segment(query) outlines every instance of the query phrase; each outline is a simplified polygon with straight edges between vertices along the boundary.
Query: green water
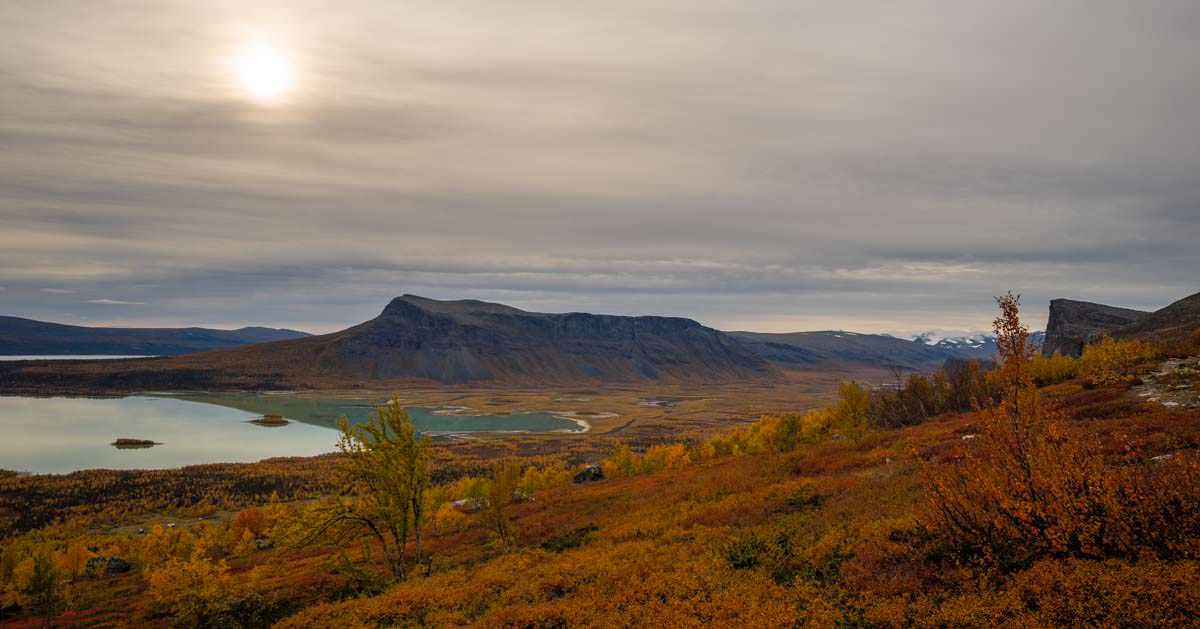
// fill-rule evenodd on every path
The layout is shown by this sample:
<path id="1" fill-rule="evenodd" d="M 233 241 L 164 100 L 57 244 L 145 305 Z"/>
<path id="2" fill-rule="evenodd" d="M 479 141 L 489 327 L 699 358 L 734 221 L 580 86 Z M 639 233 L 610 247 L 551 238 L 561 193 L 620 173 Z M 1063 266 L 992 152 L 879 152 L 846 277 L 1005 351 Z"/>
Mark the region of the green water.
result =
<path id="1" fill-rule="evenodd" d="M 37 473 L 64 473 L 84 469 L 156 469 L 215 462 L 251 462 L 273 457 L 310 456 L 334 451 L 337 439 L 336 421 L 343 413 L 353 421 L 362 421 L 372 409 L 370 399 L 328 399 L 246 394 L 194 394 L 186 395 L 142 395 L 119 398 L 61 397 L 0 397 L 0 469 Z M 516 413 L 509 415 L 440 415 L 427 408 L 407 408 L 417 430 L 426 432 L 517 431 L 537 432 L 579 430 L 577 423 L 545 413 Z M 145 449 L 118 449 L 110 445 L 117 438 L 149 439 L 161 444 Z M 281 427 L 262 427 L 246 421 L 265 414 L 279 414 L 293 421 Z"/>
<path id="2" fill-rule="evenodd" d="M 298 422 L 335 429 L 338 418 L 344 415 L 353 422 L 362 422 L 372 411 L 372 403 L 384 403 L 383 399 L 361 398 L 311 398 L 292 395 L 230 394 L 173 394 L 170 398 L 223 406 L 258 415 L 277 414 Z M 508 414 L 474 414 L 468 410 L 451 414 L 438 413 L 442 408 L 405 407 L 417 431 L 440 433 L 451 432 L 502 431 L 546 432 L 553 431 L 576 430 L 580 427 L 575 423 L 546 412 L 524 412 Z"/>

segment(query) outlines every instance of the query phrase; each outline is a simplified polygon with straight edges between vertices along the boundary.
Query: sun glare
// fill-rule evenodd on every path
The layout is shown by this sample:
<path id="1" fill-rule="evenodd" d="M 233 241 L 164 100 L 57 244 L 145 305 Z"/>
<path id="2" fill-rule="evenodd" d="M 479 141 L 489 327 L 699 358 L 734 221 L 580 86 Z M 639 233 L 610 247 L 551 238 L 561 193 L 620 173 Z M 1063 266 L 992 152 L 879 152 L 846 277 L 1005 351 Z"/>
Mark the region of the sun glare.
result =
<path id="1" fill-rule="evenodd" d="M 264 101 L 276 99 L 288 91 L 293 81 L 293 67 L 284 53 L 274 47 L 263 45 L 255 45 L 244 50 L 237 56 L 236 67 L 239 79 L 244 86 L 256 100 Z"/>

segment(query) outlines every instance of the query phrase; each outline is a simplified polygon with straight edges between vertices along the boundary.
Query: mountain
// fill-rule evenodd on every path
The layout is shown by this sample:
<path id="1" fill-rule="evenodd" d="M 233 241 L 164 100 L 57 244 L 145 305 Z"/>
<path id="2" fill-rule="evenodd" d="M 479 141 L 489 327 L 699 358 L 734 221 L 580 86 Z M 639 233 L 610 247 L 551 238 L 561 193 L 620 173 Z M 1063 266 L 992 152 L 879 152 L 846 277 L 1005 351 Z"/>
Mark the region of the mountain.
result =
<path id="1" fill-rule="evenodd" d="M 629 317 L 580 313 L 552 314 L 529 312 L 508 306 L 472 300 L 439 301 L 406 294 L 391 301 L 377 318 L 335 333 L 170 358 L 33 366 L 7 370 L 0 364 L 0 389 L 19 388 L 41 382 L 48 386 L 71 381 L 95 388 L 134 390 L 162 388 L 188 389 L 269 388 L 307 386 L 357 386 L 365 382 L 429 381 L 443 383 L 486 382 L 513 384 L 560 384 L 651 381 L 670 382 L 710 382 L 771 378 L 778 374 L 773 366 L 729 335 L 684 318 L 648 316 Z"/>
<path id="2" fill-rule="evenodd" d="M 1161 341 L 1183 341 L 1200 330 L 1200 292 L 1173 303 L 1115 331 L 1113 335 L 1119 338 L 1137 338 Z"/>
<path id="3" fill-rule="evenodd" d="M 1066 355 L 1079 356 L 1084 345 L 1098 339 L 1105 334 L 1112 334 L 1121 329 L 1139 322 L 1151 314 L 1143 311 L 1067 299 L 1055 299 L 1051 301 L 1045 339 L 1042 351 L 1044 355 L 1050 355 L 1056 352 Z"/>
<path id="4" fill-rule="evenodd" d="M 307 333 L 291 330 L 260 327 L 246 327 L 234 330 L 224 330 L 200 328 L 136 328 L 88 327 L 50 323 L 15 317 L 0 316 L 0 355 L 178 355 L 256 343 L 306 337 Z"/>
<path id="5" fill-rule="evenodd" d="M 950 333 L 943 331 L 929 331 L 911 337 L 913 341 L 927 345 L 944 351 L 954 358 L 988 360 L 996 356 L 996 348 L 995 337 L 992 333 L 981 332 L 961 334 Z M 1032 331 L 1029 336 L 1029 342 L 1035 345 L 1043 345 L 1045 337 L 1045 332 L 1039 331 Z"/>
<path id="6" fill-rule="evenodd" d="M 747 348 L 771 362 L 784 367 L 812 367 L 834 365 L 874 366 L 878 367 L 897 366 L 912 370 L 920 370 L 938 367 L 955 355 L 943 349 L 916 342 L 887 335 L 834 331 L 779 333 L 763 333 L 739 331 L 728 333 L 743 343 Z"/>

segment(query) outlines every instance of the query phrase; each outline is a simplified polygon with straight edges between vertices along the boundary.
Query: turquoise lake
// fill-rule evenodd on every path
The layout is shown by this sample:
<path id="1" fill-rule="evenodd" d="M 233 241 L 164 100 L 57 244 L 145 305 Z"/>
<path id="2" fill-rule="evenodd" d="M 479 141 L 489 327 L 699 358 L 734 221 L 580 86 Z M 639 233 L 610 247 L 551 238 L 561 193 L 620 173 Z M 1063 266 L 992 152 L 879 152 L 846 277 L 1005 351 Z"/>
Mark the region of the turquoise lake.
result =
<path id="1" fill-rule="evenodd" d="M 84 469 L 151 469 L 220 462 L 251 462 L 273 457 L 315 455 L 334 451 L 337 438 L 336 421 L 342 415 L 359 422 L 371 412 L 371 399 L 340 399 L 248 394 L 182 394 L 178 395 L 141 395 L 118 398 L 58 397 L 0 397 L 0 469 L 37 473 L 64 473 Z M 576 431 L 582 428 L 577 422 L 545 412 L 475 415 L 466 410 L 411 407 L 406 409 L 418 431 L 434 433 L 457 433 L 487 431 L 520 431 L 527 432 Z M 110 444 L 117 438 L 134 438 L 161 442 L 152 448 L 118 449 Z M 263 414 L 280 414 L 292 421 L 287 426 L 263 427 L 247 421 Z"/>

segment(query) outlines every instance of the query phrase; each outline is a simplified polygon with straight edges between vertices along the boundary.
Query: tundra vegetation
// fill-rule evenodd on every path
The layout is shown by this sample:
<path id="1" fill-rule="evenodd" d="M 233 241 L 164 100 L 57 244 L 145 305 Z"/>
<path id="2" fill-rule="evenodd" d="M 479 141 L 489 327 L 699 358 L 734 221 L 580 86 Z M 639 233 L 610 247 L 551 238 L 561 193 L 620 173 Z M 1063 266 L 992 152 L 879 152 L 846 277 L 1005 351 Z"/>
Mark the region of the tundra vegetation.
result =
<path id="1" fill-rule="evenodd" d="M 596 451 L 457 459 L 413 433 L 398 403 L 381 406 L 363 427 L 343 426 L 342 455 L 231 468 L 214 466 L 208 481 L 192 477 L 175 505 L 149 489 L 123 504 L 92 509 L 53 502 L 34 518 L 13 514 L 0 557 L 0 601 L 21 605 L 5 619 L 17 626 L 80 626 L 293 627 L 470 626 L 484 627 L 727 626 L 766 627 L 894 627 L 1193 626 L 1200 606 L 1200 412 L 1141 401 L 1128 390 L 1164 351 L 1144 342 L 1104 339 L 1076 358 L 1039 355 L 1030 344 L 1015 295 L 999 298 L 998 357 L 993 364 L 963 363 L 932 374 L 914 374 L 894 389 L 872 389 L 852 381 L 839 385 L 835 403 L 812 411 L 769 415 L 722 430 L 651 444 L 614 443 L 602 457 Z M 18 477 L 0 478 L 5 507 L 49 492 L 40 483 L 84 491 L 108 476 L 83 474 L 71 485 Z M 571 482 L 584 463 L 600 463 L 603 480 Z M 129 560 L 130 571 L 111 575 L 99 557 Z M 136 527 L 166 512 L 182 523 Z"/>

